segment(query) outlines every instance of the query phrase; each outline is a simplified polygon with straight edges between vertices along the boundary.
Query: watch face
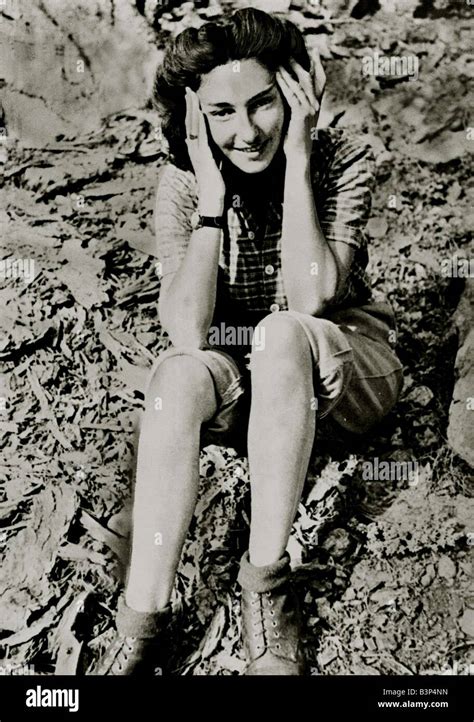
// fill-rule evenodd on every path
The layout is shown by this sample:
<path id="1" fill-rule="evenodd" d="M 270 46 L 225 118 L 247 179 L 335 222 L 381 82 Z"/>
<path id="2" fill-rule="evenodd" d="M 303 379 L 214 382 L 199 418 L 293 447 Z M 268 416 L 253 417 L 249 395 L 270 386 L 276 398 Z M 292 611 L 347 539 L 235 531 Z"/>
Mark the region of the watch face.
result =
<path id="1" fill-rule="evenodd" d="M 194 230 L 195 230 L 200 227 L 200 215 L 198 211 L 194 211 L 192 215 L 191 216 L 191 225 L 193 229 Z"/>

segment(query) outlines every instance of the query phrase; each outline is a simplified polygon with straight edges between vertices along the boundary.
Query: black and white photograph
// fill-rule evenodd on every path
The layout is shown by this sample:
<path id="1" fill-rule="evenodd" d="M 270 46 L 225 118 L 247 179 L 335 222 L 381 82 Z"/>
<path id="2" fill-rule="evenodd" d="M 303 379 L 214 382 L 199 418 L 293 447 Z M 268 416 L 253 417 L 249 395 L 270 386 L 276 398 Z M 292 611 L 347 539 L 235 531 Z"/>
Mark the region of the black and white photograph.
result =
<path id="1" fill-rule="evenodd" d="M 474 347 L 473 22 L 473 0 L 0 0 L 0 169 L 0 701 L 0 720 L 67 719 L 92 709 L 102 720 L 106 707 L 91 706 L 88 690 L 117 690 L 117 699 L 143 684 L 153 698 L 167 688 L 184 695 L 191 677 L 234 678 L 223 710 L 244 683 L 256 698 L 268 692 L 267 682 L 238 677 L 303 677 L 308 700 L 322 696 L 325 712 L 358 711 L 369 720 L 416 713 L 416 719 L 472 720 L 473 711 L 460 700 L 474 674 Z M 362 692 L 351 700 L 348 689 L 358 683 Z M 12 717 L 1 708 L 10 698 Z"/>

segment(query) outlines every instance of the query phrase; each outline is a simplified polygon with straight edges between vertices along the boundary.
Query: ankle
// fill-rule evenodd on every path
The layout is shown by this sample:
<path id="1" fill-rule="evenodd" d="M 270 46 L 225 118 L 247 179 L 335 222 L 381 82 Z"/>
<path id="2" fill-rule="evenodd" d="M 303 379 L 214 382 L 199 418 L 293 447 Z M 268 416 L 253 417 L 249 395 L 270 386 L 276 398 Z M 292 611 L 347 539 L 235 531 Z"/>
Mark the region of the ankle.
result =
<path id="1" fill-rule="evenodd" d="M 124 595 L 124 599 L 127 606 L 131 609 L 138 612 L 151 614 L 165 610 L 169 607 L 170 598 L 170 594 L 153 595 L 155 594 L 145 595 L 141 591 L 137 593 L 131 590 L 127 589 Z"/>
<path id="2" fill-rule="evenodd" d="M 249 547 L 249 560 L 252 565 L 257 568 L 269 567 L 277 563 L 283 557 L 284 550 L 274 553 L 273 551 L 267 552 L 264 551 L 256 545 L 256 550 L 253 549 L 251 544 Z"/>
<path id="3" fill-rule="evenodd" d="M 119 600 L 116 622 L 117 631 L 123 636 L 147 639 L 155 637 L 168 626 L 171 615 L 171 608 L 169 604 L 164 608 L 150 612 L 137 610 L 129 606 L 122 595 Z"/>
<path id="4" fill-rule="evenodd" d="M 285 551 L 283 555 L 275 562 L 271 564 L 263 566 L 256 566 L 251 563 L 249 559 L 249 553 L 245 552 L 241 560 L 238 581 L 243 590 L 261 593 L 266 592 L 280 587 L 288 581 L 291 571 L 289 554 Z"/>

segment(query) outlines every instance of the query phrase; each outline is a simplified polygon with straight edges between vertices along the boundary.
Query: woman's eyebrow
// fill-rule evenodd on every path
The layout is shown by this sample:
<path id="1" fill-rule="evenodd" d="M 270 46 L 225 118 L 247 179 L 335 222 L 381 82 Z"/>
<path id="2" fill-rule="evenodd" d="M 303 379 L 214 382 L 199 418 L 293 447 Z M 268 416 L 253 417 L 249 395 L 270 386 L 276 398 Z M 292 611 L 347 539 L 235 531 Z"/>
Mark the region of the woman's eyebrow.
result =
<path id="1" fill-rule="evenodd" d="M 272 84 L 262 91 L 257 94 L 247 101 L 247 105 L 249 105 L 268 93 L 272 90 L 275 85 L 275 81 Z M 234 107 L 230 102 L 220 102 L 218 103 L 206 103 L 210 107 Z"/>

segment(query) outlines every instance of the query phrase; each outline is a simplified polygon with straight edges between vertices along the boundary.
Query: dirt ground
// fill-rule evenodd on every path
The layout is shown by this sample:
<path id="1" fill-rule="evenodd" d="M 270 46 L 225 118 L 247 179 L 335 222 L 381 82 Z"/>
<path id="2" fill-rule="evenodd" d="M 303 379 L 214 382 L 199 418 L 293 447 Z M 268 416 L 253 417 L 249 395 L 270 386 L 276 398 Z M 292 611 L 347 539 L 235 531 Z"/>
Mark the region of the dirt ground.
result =
<path id="1" fill-rule="evenodd" d="M 472 28 L 466 3 L 406 2 L 390 7 L 390 3 L 293 3 L 288 15 L 303 28 L 309 44 L 319 48 L 329 78 L 321 122 L 370 136 L 377 159 L 377 186 L 367 232 L 370 239 L 370 271 L 377 297 L 389 297 L 398 320 L 397 348 L 405 369 L 405 388 L 396 409 L 369 436 L 341 438 L 335 429 L 321 424 L 316 452 L 289 545 L 296 584 L 303 602 L 307 654 L 313 675 L 467 674 L 474 661 L 474 589 L 472 585 L 474 510 L 472 467 L 448 445 L 447 434 L 459 339 L 453 317 L 464 290 L 465 278 L 443 273 L 443 260 L 472 254 L 472 139 L 469 134 L 468 99 L 473 75 Z M 104 649 L 113 632 L 113 617 L 126 569 L 137 431 L 148 368 L 167 343 L 156 316 L 159 282 L 153 243 L 153 203 L 157 169 L 166 157 L 158 119 L 143 96 L 143 103 L 103 114 L 100 124 L 79 134 L 62 131 L 46 142 L 15 135 L 5 113 L 3 142 L 0 146 L 4 183 L 1 193 L 1 258 L 7 270 L 6 259 L 33 259 L 32 276 L 5 273 L 0 280 L 0 466 L 0 665 L 33 665 L 38 674 L 82 673 Z M 173 598 L 175 617 L 170 670 L 175 675 L 237 674 L 243 670 L 235 576 L 248 534 L 249 493 L 247 460 L 229 448 L 209 447 L 201 455 L 202 484 L 196 515 L 185 546 Z M 184 22 L 220 13 L 218 4 L 189 3 L 159 15 L 155 4 L 146 2 L 136 21 L 148 24 L 148 41 L 158 54 L 169 32 L 177 32 Z M 418 79 L 362 75 L 361 60 L 375 51 L 390 56 L 417 56 L 420 64 Z M 416 473 L 409 479 L 369 480 L 365 464 L 376 460 L 410 464 Z"/>

